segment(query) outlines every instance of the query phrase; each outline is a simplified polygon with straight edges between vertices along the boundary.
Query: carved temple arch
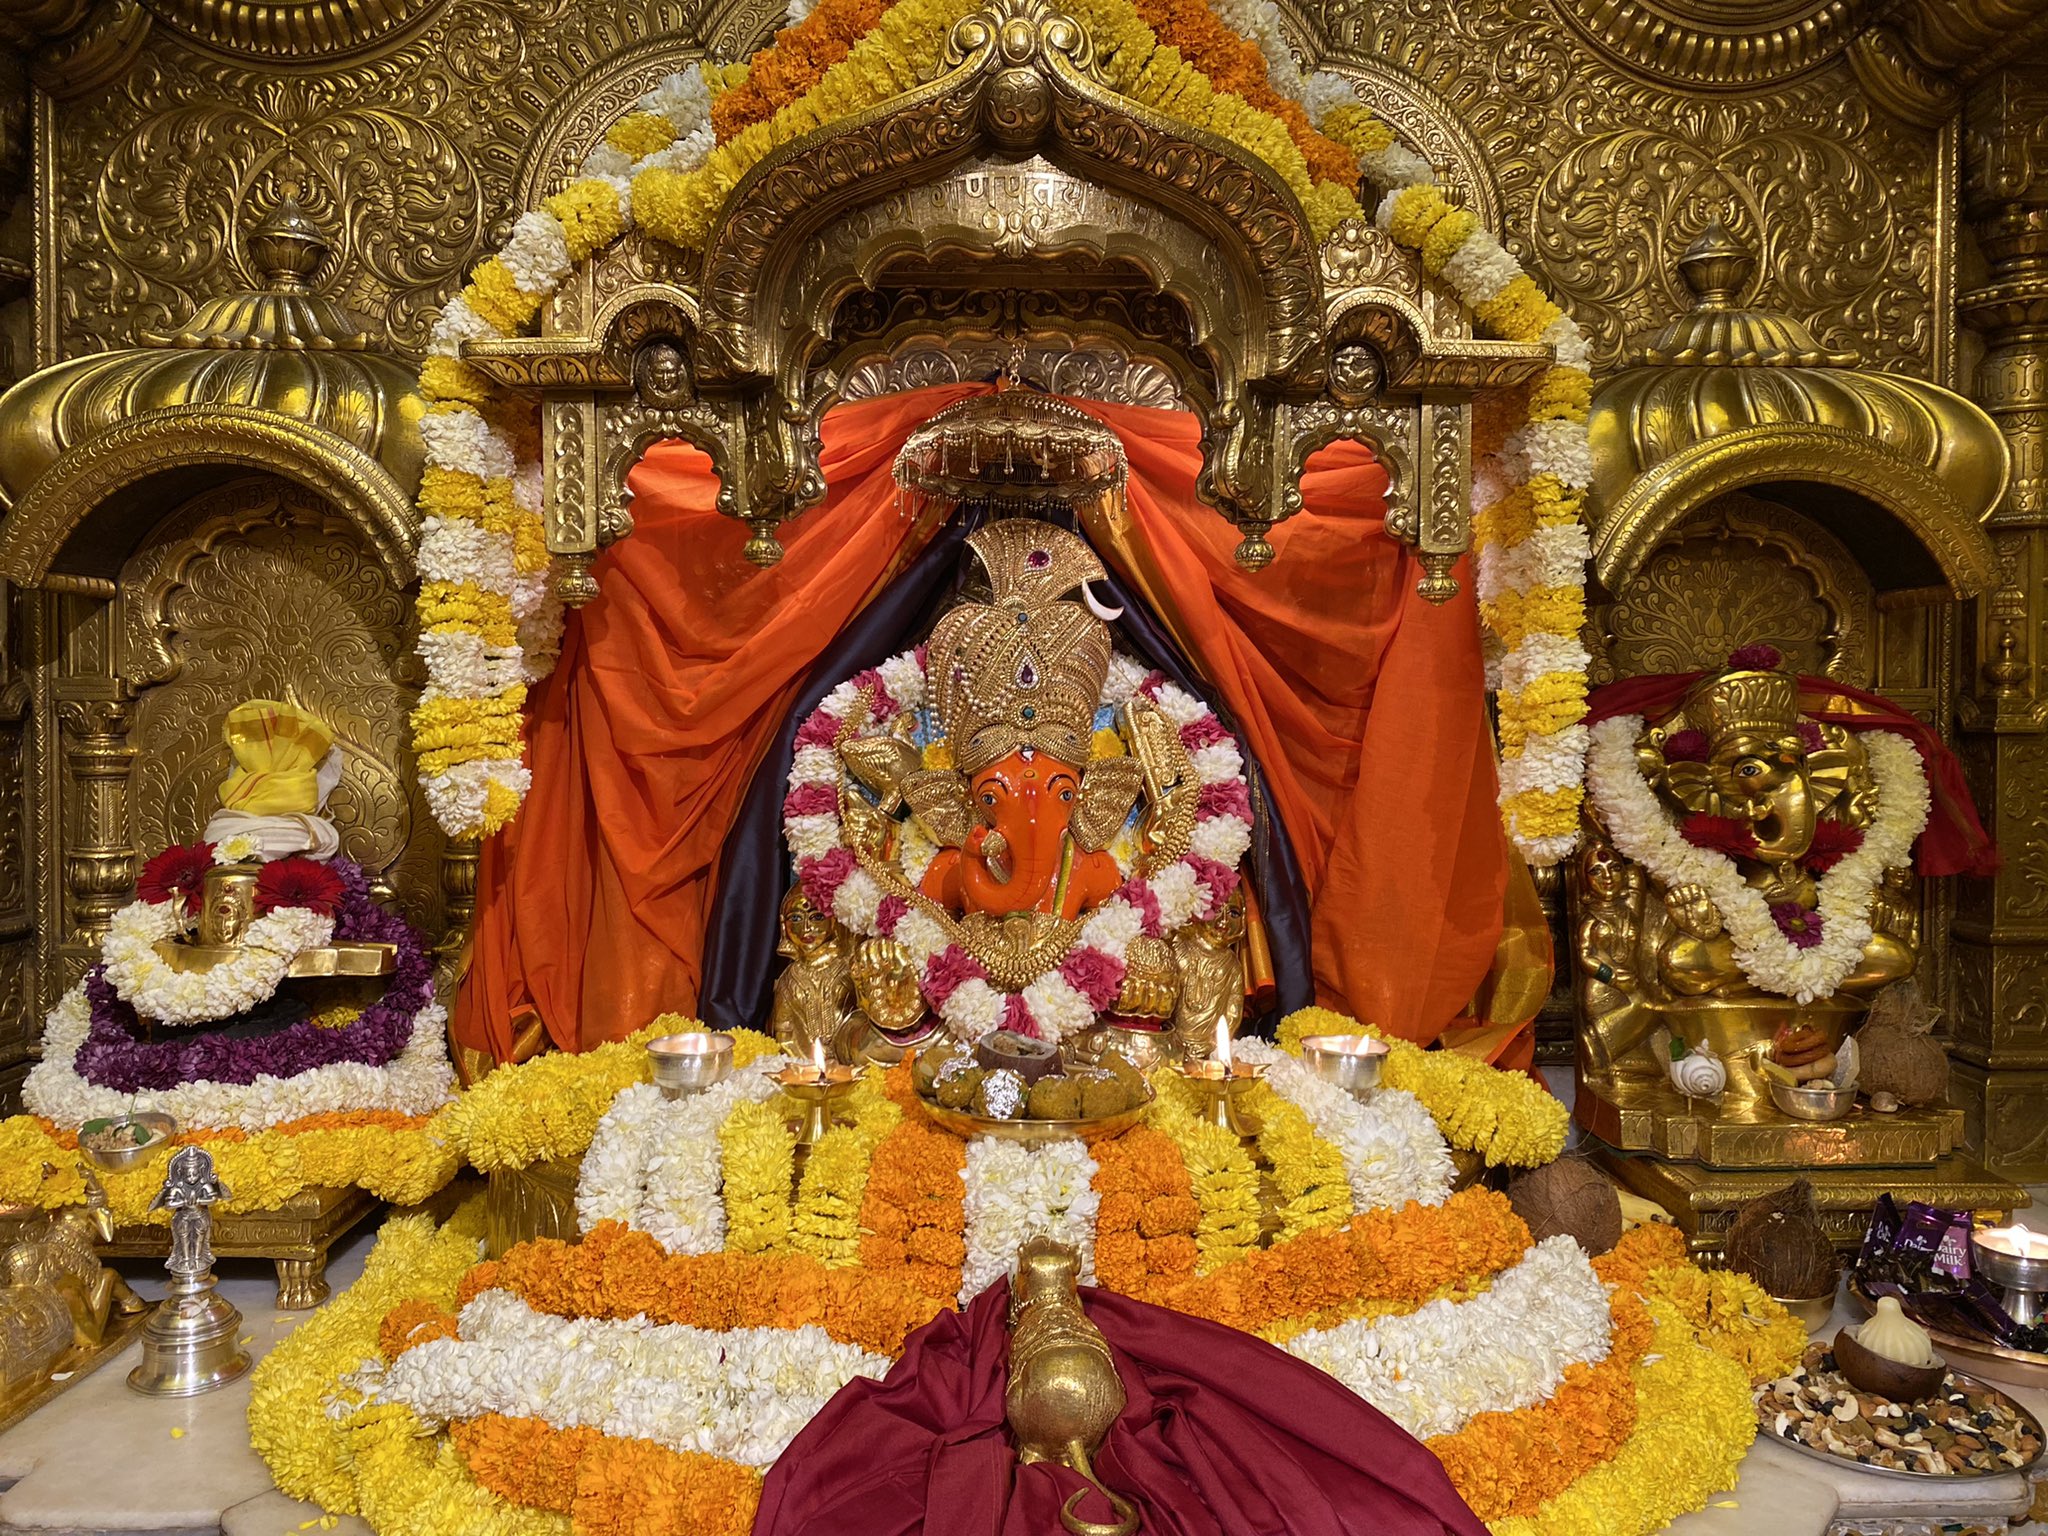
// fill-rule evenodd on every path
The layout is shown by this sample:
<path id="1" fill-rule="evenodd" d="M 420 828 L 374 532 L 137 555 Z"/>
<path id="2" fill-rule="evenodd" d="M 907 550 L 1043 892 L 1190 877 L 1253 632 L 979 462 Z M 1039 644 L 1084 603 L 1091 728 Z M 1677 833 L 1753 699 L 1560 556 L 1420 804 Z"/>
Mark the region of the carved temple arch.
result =
<path id="1" fill-rule="evenodd" d="M 1988 536 L 1934 471 L 1893 452 L 1869 436 L 1839 427 L 1764 425 L 1698 442 L 1639 476 L 1593 520 L 1593 562 L 1596 575 L 1608 592 L 1619 592 L 1661 542 L 1699 508 L 1723 493 L 1766 484 L 1803 483 L 1835 488 L 1863 498 L 1892 516 L 1930 556 L 1955 599 L 1971 598 L 1992 590 L 1998 583 L 1998 561 Z"/>
<path id="2" fill-rule="evenodd" d="M 334 506 L 352 522 L 397 586 L 414 581 L 418 523 L 411 496 L 375 457 L 335 433 L 264 410 L 232 406 L 202 405 L 156 410 L 128 419 L 65 450 L 27 489 L 0 527 L 0 578 L 25 587 L 40 584 L 88 517 L 127 489 L 160 475 L 168 465 L 268 472 L 299 483 Z M 100 558 L 109 576 L 129 552 L 125 546 Z"/>

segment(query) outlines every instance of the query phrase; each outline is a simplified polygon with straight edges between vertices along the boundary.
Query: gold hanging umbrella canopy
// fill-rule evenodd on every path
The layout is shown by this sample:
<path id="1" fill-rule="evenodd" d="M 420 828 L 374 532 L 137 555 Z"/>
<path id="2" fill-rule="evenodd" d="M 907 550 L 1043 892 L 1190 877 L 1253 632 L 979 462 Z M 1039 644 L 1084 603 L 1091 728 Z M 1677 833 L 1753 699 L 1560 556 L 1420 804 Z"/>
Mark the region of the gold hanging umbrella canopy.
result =
<path id="1" fill-rule="evenodd" d="M 970 398 L 940 411 L 913 432 L 895 460 L 894 479 L 905 491 L 954 502 L 991 498 L 1057 499 L 1075 503 L 1122 491 L 1127 479 L 1127 459 L 1117 435 L 1087 413 L 1059 399 L 1021 388 L 1001 388 L 994 394 Z"/>

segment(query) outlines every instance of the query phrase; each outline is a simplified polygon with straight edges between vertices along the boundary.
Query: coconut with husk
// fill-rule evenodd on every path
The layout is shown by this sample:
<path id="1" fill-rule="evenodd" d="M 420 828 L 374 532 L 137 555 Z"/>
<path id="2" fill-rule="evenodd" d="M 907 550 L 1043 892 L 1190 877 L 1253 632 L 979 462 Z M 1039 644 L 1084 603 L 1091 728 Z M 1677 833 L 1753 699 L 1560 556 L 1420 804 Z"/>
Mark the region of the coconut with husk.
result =
<path id="1" fill-rule="evenodd" d="M 1561 1158 L 1512 1180 L 1507 1191 L 1511 1206 L 1527 1225 L 1534 1241 L 1561 1234 L 1573 1236 L 1590 1255 L 1608 1252 L 1619 1240 L 1624 1226 L 1618 1189 L 1581 1158 Z"/>
<path id="2" fill-rule="evenodd" d="M 1737 1209 L 1724 1245 L 1728 1267 L 1747 1273 L 1773 1297 L 1805 1300 L 1834 1294 L 1840 1261 L 1823 1227 L 1810 1183 L 1801 1179 L 1778 1191 L 1756 1197 Z"/>
<path id="3" fill-rule="evenodd" d="M 1885 988 L 1874 1001 L 1866 1021 L 1857 1035 L 1860 1063 L 1860 1090 L 1875 1099 L 1885 1093 L 1907 1106 L 1941 1103 L 1947 1095 L 1950 1067 L 1945 1049 L 1930 1034 L 1940 1014 L 1928 1004 L 1918 979 L 1910 977 Z"/>

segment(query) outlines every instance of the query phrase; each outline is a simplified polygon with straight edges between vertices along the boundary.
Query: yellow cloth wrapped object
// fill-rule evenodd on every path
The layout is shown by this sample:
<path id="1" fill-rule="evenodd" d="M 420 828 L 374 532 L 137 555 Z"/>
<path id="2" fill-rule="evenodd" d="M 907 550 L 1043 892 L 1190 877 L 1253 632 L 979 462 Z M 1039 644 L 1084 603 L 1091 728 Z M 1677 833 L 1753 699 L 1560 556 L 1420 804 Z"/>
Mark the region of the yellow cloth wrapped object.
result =
<path id="1" fill-rule="evenodd" d="M 333 730 L 324 720 L 295 704 L 262 699 L 243 702 L 227 713 L 223 734 L 238 767 L 219 785 L 220 806 L 251 815 L 314 814 L 319 808 L 318 768 L 334 744 Z"/>

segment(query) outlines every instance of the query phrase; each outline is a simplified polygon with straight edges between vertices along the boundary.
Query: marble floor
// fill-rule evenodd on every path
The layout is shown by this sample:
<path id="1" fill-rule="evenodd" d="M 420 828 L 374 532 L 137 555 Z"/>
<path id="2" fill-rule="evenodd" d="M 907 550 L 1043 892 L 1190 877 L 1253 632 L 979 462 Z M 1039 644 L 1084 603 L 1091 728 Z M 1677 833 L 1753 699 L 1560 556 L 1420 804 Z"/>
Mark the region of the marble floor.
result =
<path id="1" fill-rule="evenodd" d="M 246 1438 L 247 1378 L 209 1395 L 179 1401 L 147 1400 L 128 1391 L 124 1379 L 141 1346 L 137 1343 L 0 1438 L 0 1533 L 33 1532 L 45 1536 L 321 1536 L 367 1536 L 367 1527 L 351 1517 L 335 1519 L 277 1493 Z M 1931 1492 L 1921 1483 L 1821 1464 L 1765 1442 L 1747 1456 L 1739 1484 L 1703 1511 L 1675 1522 L 1671 1536 L 1821 1536 L 1831 1528 L 1907 1532 L 2023 1518 L 2032 1503 L 2031 1489 L 2019 1475 Z M 258 1356 L 286 1335 L 306 1314 L 277 1312 L 267 1267 L 230 1266 L 222 1288 L 243 1314 L 248 1348 Z M 373 1234 L 367 1229 L 336 1250 L 329 1274 L 337 1292 L 359 1273 Z M 2048 1419 L 2048 1392 L 2015 1391 L 2038 1416 Z M 130 1275 L 145 1296 L 161 1295 L 146 1266 L 135 1266 Z M 1851 1318 L 1839 1308 L 1827 1331 Z"/>

